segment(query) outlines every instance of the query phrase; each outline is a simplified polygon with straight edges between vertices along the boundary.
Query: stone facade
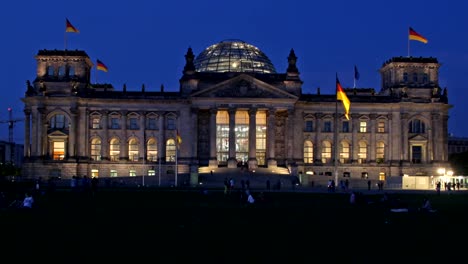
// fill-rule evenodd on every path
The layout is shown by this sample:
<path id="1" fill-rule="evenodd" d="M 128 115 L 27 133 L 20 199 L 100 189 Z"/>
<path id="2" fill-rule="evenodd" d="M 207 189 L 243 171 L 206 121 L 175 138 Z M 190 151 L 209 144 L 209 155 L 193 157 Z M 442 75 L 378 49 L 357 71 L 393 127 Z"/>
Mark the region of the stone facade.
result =
<path id="1" fill-rule="evenodd" d="M 380 72 L 382 80 L 382 89 L 354 88 L 344 89 L 351 102 L 350 120 L 345 119 L 341 102 L 337 102 L 335 94 L 302 94 L 302 82 L 296 64 L 297 58 L 292 49 L 288 59 L 288 67 L 285 73 L 231 72 L 204 72 L 196 70 L 193 53 L 190 48 L 185 56 L 186 64 L 180 82 L 180 92 L 148 91 L 143 87 L 138 91 L 117 90 L 110 84 L 94 84 L 90 82 L 93 64 L 85 51 L 55 50 L 40 50 L 37 55 L 37 77 L 32 83 L 28 82 L 24 99 L 25 133 L 23 177 L 56 177 L 67 178 L 84 175 L 98 177 L 159 176 L 164 184 L 175 184 L 192 179 L 198 174 L 219 167 L 236 168 L 241 165 L 253 170 L 258 168 L 285 169 L 293 176 L 301 176 L 309 182 L 330 179 L 359 178 L 385 181 L 405 175 L 420 176 L 437 175 L 438 167 L 448 167 L 448 113 L 452 106 L 448 103 L 447 90 L 439 88 L 438 77 L 439 62 L 434 58 L 395 57 L 383 63 Z M 177 132 L 182 140 L 178 146 Z"/>

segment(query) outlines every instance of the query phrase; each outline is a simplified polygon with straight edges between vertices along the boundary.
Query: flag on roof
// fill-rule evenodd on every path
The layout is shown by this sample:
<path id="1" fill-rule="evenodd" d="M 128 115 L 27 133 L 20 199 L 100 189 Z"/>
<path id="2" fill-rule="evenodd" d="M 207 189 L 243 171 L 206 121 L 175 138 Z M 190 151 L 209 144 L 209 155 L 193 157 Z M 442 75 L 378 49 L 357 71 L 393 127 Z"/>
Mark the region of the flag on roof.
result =
<path id="1" fill-rule="evenodd" d="M 67 18 L 66 21 L 66 32 L 79 33 L 79 30 L 71 24 L 69 20 Z"/>
<path id="2" fill-rule="evenodd" d="M 97 70 L 102 70 L 100 71 L 108 72 L 108 69 L 106 65 L 98 59 L 97 60 Z"/>
<path id="3" fill-rule="evenodd" d="M 414 40 L 422 42 L 426 44 L 428 42 L 427 38 L 424 37 L 420 34 L 416 32 L 413 28 L 409 27 L 409 38 L 410 40 Z"/>

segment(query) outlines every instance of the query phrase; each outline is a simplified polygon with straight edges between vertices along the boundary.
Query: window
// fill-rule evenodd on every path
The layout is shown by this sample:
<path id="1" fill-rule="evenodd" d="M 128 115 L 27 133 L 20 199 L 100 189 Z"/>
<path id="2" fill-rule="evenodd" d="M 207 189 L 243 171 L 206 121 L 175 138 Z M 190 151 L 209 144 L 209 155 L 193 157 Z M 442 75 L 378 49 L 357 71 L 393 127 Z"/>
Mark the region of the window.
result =
<path id="1" fill-rule="evenodd" d="M 50 120 L 49 127 L 53 129 L 64 129 L 65 127 L 66 118 L 65 117 L 63 114 L 57 114 L 53 116 L 52 116 Z"/>
<path id="2" fill-rule="evenodd" d="M 47 70 L 46 68 L 47 72 L 47 75 L 50 76 L 54 76 L 54 67 L 52 66 L 47 66 Z"/>
<path id="3" fill-rule="evenodd" d="M 129 160 L 132 161 L 138 161 L 139 158 L 138 143 L 136 139 L 133 138 L 129 140 L 129 144 L 128 146 L 129 150 L 128 154 L 129 156 Z"/>
<path id="4" fill-rule="evenodd" d="M 313 121 L 309 120 L 305 122 L 305 132 L 313 132 Z"/>
<path id="5" fill-rule="evenodd" d="M 101 140 L 97 138 L 96 138 L 91 141 L 91 159 L 97 161 L 101 160 Z"/>
<path id="6" fill-rule="evenodd" d="M 65 156 L 65 142 L 63 141 L 54 141 L 53 144 L 53 160 L 63 160 Z"/>
<path id="7" fill-rule="evenodd" d="M 385 156 L 385 146 L 384 142 L 377 142 L 376 151 L 376 159 L 377 163 L 379 163 L 384 162 Z"/>
<path id="8" fill-rule="evenodd" d="M 409 133 L 425 133 L 425 123 L 422 121 L 418 119 L 415 119 L 411 121 L 409 125 Z"/>
<path id="9" fill-rule="evenodd" d="M 131 177 L 135 177 L 136 175 L 136 170 L 132 169 L 130 170 L 129 171 L 129 176 Z"/>
<path id="10" fill-rule="evenodd" d="M 111 169 L 110 172 L 110 177 L 117 177 L 118 176 L 117 171 L 118 170 L 115 170 Z"/>
<path id="11" fill-rule="evenodd" d="M 377 130 L 378 133 L 385 133 L 385 122 L 383 121 L 378 121 Z"/>
<path id="12" fill-rule="evenodd" d="M 307 140 L 304 144 L 304 163 L 313 163 L 313 145 L 311 141 Z"/>
<path id="13" fill-rule="evenodd" d="M 422 163 L 422 146 L 412 146 L 412 163 Z"/>
<path id="14" fill-rule="evenodd" d="M 155 170 L 148 170 L 147 172 L 147 176 L 155 176 L 156 175 Z"/>
<path id="15" fill-rule="evenodd" d="M 120 152 L 120 142 L 119 140 L 114 138 L 110 142 L 110 157 L 111 161 L 117 161 L 119 160 Z"/>
<path id="16" fill-rule="evenodd" d="M 266 164 L 266 151 L 267 129 L 266 112 L 264 111 L 258 111 L 256 114 L 256 130 L 255 134 L 256 138 L 256 156 L 258 164 L 258 165 L 262 166 Z"/>
<path id="17" fill-rule="evenodd" d="M 92 128 L 95 129 L 99 129 L 100 127 L 100 118 L 96 117 L 93 117 L 92 120 Z"/>
<path id="18" fill-rule="evenodd" d="M 175 156 L 176 154 L 176 149 L 175 140 L 173 139 L 168 139 L 166 142 L 166 162 L 175 162 L 176 158 Z"/>
<path id="19" fill-rule="evenodd" d="M 345 141 L 343 141 L 340 146 L 339 159 L 340 163 L 350 163 L 350 159 L 349 158 L 350 154 L 350 150 L 349 143 Z"/>
<path id="20" fill-rule="evenodd" d="M 119 118 L 115 117 L 112 117 L 111 120 L 111 129 L 118 129 L 120 128 L 119 123 Z"/>
<path id="21" fill-rule="evenodd" d="M 153 117 L 149 117 L 151 118 L 148 118 L 148 124 L 147 129 L 156 130 L 157 128 L 157 119 Z"/>
<path id="22" fill-rule="evenodd" d="M 342 132 L 347 133 L 351 132 L 350 131 L 349 125 L 349 121 L 343 121 L 342 124 Z"/>
<path id="23" fill-rule="evenodd" d="M 135 118 L 133 117 L 129 119 L 129 129 L 134 130 L 135 130 L 139 129 L 138 124 L 138 118 Z"/>
<path id="24" fill-rule="evenodd" d="M 324 132 L 332 132 L 332 122 L 330 121 L 324 121 L 323 133 Z"/>
<path id="25" fill-rule="evenodd" d="M 175 130 L 176 128 L 175 122 L 175 118 L 171 117 L 167 118 L 167 130 Z"/>
<path id="26" fill-rule="evenodd" d="M 58 69 L 58 73 L 59 77 L 64 77 L 66 73 L 65 70 L 65 66 L 60 66 Z"/>
<path id="27" fill-rule="evenodd" d="M 368 179 L 368 173 L 366 172 L 362 172 L 361 174 L 361 178 L 366 179 Z"/>
<path id="28" fill-rule="evenodd" d="M 97 169 L 92 169 L 91 172 L 91 177 L 94 178 L 98 178 L 99 176 L 99 170 Z"/>
<path id="29" fill-rule="evenodd" d="M 359 142 L 358 157 L 358 163 L 366 163 L 367 161 L 367 143 L 363 141 L 361 141 Z"/>
<path id="30" fill-rule="evenodd" d="M 360 121 L 360 133 L 366 133 L 367 131 L 367 121 Z"/>
<path id="31" fill-rule="evenodd" d="M 406 73 L 403 73 L 403 82 L 406 82 L 404 83 L 408 82 L 408 73 L 404 72 Z"/>
<path id="32" fill-rule="evenodd" d="M 413 73 L 413 82 L 416 82 L 414 83 L 418 82 L 418 74 L 417 73 Z"/>
<path id="33" fill-rule="evenodd" d="M 423 83 L 426 84 L 428 83 L 428 75 L 429 74 L 425 73 L 423 75 Z"/>
<path id="34" fill-rule="evenodd" d="M 324 141 L 322 144 L 322 163 L 330 163 L 331 161 L 332 144 L 328 141 Z"/>
<path id="35" fill-rule="evenodd" d="M 350 172 L 343 172 L 343 177 L 351 178 L 350 177 Z"/>
<path id="36" fill-rule="evenodd" d="M 228 112 L 224 110 L 217 112 L 216 121 L 216 142 L 217 158 L 218 162 L 226 162 L 229 156 L 229 119 Z"/>
<path id="37" fill-rule="evenodd" d="M 75 76 L 75 67 L 71 66 L 70 65 L 68 69 L 69 73 L 68 71 L 68 76 L 73 77 Z"/>
<path id="38" fill-rule="evenodd" d="M 147 145 L 147 159 L 148 161 L 152 161 L 154 162 L 158 160 L 157 142 L 156 141 L 154 138 L 152 138 L 148 140 Z"/>

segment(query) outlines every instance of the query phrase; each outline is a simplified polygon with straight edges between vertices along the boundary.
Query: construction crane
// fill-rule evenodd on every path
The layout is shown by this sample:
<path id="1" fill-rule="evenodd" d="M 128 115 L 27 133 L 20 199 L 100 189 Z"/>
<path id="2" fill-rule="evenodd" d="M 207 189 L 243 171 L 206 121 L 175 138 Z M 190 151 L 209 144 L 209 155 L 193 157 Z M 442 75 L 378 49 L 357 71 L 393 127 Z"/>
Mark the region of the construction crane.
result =
<path id="1" fill-rule="evenodd" d="M 13 131 L 14 125 L 16 122 L 20 122 L 25 120 L 21 118 L 19 118 L 13 119 L 13 117 L 12 108 L 10 107 L 8 108 L 9 116 L 9 120 L 0 120 L 0 123 L 8 123 L 9 135 L 9 143 L 14 143 L 13 136 Z"/>

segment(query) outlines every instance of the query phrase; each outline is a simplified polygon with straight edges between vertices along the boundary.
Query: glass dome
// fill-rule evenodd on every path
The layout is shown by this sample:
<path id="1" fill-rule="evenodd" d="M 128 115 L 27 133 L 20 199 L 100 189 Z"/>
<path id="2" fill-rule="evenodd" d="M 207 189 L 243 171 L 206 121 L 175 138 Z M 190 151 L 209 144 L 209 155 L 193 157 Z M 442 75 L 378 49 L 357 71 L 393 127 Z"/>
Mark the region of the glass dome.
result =
<path id="1" fill-rule="evenodd" d="M 261 50 L 256 47 L 241 40 L 224 40 L 207 48 L 195 58 L 194 63 L 196 71 L 201 72 L 244 72 L 267 73 L 277 73 L 273 65 L 269 59 Z"/>

